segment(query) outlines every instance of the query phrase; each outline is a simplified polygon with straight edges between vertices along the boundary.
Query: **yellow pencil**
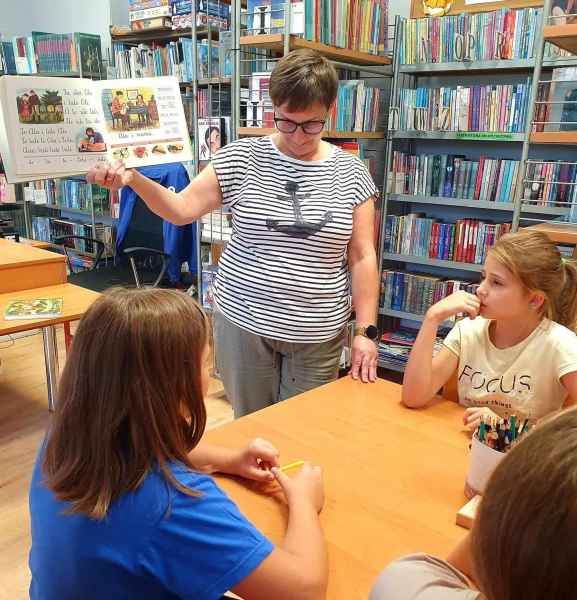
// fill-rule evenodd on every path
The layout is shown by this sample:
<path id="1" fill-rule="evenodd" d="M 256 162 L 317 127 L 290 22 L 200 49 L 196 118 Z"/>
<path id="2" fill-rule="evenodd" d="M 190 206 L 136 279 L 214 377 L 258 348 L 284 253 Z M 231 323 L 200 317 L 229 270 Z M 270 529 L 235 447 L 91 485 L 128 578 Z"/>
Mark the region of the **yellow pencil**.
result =
<path id="1" fill-rule="evenodd" d="M 299 460 L 284 466 L 279 469 L 280 471 L 284 472 L 291 469 L 302 466 L 305 462 L 303 460 Z"/>

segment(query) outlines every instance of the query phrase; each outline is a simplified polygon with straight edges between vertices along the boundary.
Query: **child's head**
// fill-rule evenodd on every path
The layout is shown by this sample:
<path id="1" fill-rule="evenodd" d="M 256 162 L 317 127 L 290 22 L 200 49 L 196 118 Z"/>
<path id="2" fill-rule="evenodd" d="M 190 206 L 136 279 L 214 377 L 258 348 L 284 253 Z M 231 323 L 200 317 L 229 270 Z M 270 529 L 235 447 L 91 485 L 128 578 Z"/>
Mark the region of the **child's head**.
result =
<path id="1" fill-rule="evenodd" d="M 538 427 L 517 446 L 509 452 L 495 470 L 486 489 L 472 533 L 472 550 L 474 570 L 478 583 L 488 600 L 508 600 L 515 598 L 530 600 L 574 598 L 577 590 L 577 407 L 551 418 Z"/>
<path id="2" fill-rule="evenodd" d="M 71 350 L 62 374 L 55 413 L 44 456 L 44 468 L 48 485 L 60 499 L 72 502 L 71 510 L 97 518 L 104 517 L 112 501 L 124 492 L 136 489 L 150 470 L 158 466 L 167 478 L 180 489 L 165 466 L 168 461 L 180 461 L 190 466 L 187 454 L 201 439 L 206 424 L 206 413 L 203 399 L 208 383 L 209 328 L 206 317 L 197 304 L 186 294 L 174 290 L 152 289 L 127 290 L 114 288 L 100 297 L 84 315 L 75 334 Z"/>
<path id="3" fill-rule="evenodd" d="M 570 328 L 575 329 L 577 317 L 577 268 L 574 262 L 562 258 L 555 244 L 542 232 L 525 229 L 514 233 L 505 234 L 495 244 L 489 253 L 487 263 L 492 260 L 505 267 L 522 285 L 531 309 L 537 311 L 542 315 Z"/>

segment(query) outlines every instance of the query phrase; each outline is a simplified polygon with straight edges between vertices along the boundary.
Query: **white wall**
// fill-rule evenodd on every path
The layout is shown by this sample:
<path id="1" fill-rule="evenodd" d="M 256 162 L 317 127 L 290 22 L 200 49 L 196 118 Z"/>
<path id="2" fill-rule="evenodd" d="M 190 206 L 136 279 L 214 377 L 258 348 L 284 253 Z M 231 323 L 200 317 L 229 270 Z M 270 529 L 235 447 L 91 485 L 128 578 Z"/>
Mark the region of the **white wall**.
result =
<path id="1" fill-rule="evenodd" d="M 40 31 L 50 33 L 62 33 L 79 32 L 99 34 L 102 40 L 103 58 L 107 58 L 107 50 L 110 46 L 109 26 L 111 22 L 111 3 L 119 0 L 0 0 L 0 33 L 7 38 L 18 35 L 28 35 L 32 31 Z"/>
<path id="2" fill-rule="evenodd" d="M 389 21 L 392 25 L 394 22 L 394 16 L 399 15 L 405 17 L 410 17 L 410 12 L 411 0 L 389 0 Z"/>
<path id="3" fill-rule="evenodd" d="M 110 0 L 110 12 L 111 24 L 118 25 L 129 25 L 128 16 L 128 7 L 129 5 L 128 0 Z"/>

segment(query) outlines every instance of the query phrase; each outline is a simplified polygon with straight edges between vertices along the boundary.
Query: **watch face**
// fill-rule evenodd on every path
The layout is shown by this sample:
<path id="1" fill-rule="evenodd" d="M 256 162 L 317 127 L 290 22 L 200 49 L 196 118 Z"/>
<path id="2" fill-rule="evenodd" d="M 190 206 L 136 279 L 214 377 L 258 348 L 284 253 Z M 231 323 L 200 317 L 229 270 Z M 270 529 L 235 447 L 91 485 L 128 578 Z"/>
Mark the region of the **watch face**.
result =
<path id="1" fill-rule="evenodd" d="M 374 341 L 377 340 L 378 336 L 378 332 L 377 327 L 373 325 L 369 325 L 366 329 L 365 334 L 368 338 Z"/>

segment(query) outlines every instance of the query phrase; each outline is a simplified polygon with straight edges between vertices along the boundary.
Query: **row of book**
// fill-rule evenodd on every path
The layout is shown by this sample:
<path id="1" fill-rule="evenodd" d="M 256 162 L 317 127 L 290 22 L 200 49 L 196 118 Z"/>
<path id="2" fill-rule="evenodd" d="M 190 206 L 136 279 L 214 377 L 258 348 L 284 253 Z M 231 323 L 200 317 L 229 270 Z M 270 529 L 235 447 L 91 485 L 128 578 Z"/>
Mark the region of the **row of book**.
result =
<path id="1" fill-rule="evenodd" d="M 460 61 L 479 61 L 521 59 L 529 59 L 534 56 L 536 35 L 542 8 L 529 8 L 517 10 L 503 8 L 492 12 L 469 13 L 433 18 L 409 19 L 403 21 L 402 26 L 399 62 L 406 65 Z"/>
<path id="2" fill-rule="evenodd" d="M 462 155 L 414 155 L 394 150 L 392 160 L 391 172 L 388 181 L 388 193 L 477 200 L 481 201 L 502 203 L 513 202 L 516 194 L 520 165 L 520 161 L 505 159 L 495 159 L 483 156 L 478 159 L 469 159 Z M 534 205 L 549 206 L 577 205 L 577 163 L 561 161 L 543 161 L 529 160 L 523 179 L 523 200 Z"/>
<path id="3" fill-rule="evenodd" d="M 118 219 L 119 211 L 119 199 L 117 191 L 110 191 L 94 184 L 89 184 L 81 179 L 65 178 L 67 179 L 51 179 L 28 182 L 22 186 L 25 200 L 38 205 L 44 205 L 63 210 L 70 209 L 90 212 L 93 204 L 95 214 L 111 216 Z"/>
<path id="4" fill-rule="evenodd" d="M 557 161 L 546 162 L 528 161 L 525 175 L 523 199 L 528 202 L 538 205 L 571 205 L 571 210 L 574 214 L 577 209 L 577 163 Z"/>
<path id="5" fill-rule="evenodd" d="M 103 256 L 111 256 L 114 254 L 115 240 L 115 229 L 113 226 L 101 223 L 96 223 L 94 229 L 91 223 L 86 223 L 40 216 L 32 216 L 32 227 L 33 239 L 51 242 L 55 239 L 62 236 L 71 235 L 86 237 L 102 241 L 105 245 L 106 249 Z M 95 250 L 94 246 L 91 242 L 83 240 L 74 240 L 71 244 L 72 248 L 81 253 L 94 254 Z"/>
<path id="6" fill-rule="evenodd" d="M 442 154 L 434 155 L 421 154 L 415 155 L 393 151 L 391 172 L 388 182 L 389 193 L 467 199 L 491 202 L 513 202 L 517 184 L 520 166 L 520 160 L 496 159 L 482 156 L 478 159 L 469 159 L 463 155 Z"/>
<path id="7" fill-rule="evenodd" d="M 404 371 L 412 348 L 414 345 L 418 332 L 411 329 L 400 329 L 396 331 L 388 331 L 383 333 L 378 347 L 378 358 L 379 366 L 397 371 Z M 443 338 L 439 336 L 435 339 L 433 353 L 435 355 L 440 351 L 443 342 Z"/>
<path id="8" fill-rule="evenodd" d="M 423 274 L 416 274 L 392 270 L 384 270 L 381 275 L 381 285 L 380 308 L 389 309 L 419 315 L 424 315 L 430 306 L 453 293 L 460 290 L 475 294 L 479 284 L 466 281 L 445 279 L 441 277 Z M 454 317 L 450 320 L 454 321 Z"/>
<path id="9" fill-rule="evenodd" d="M 386 218 L 384 238 L 384 251 L 388 252 L 405 255 L 477 264 L 483 264 L 488 251 L 496 240 L 511 229 L 511 225 L 507 223 L 492 223 L 474 219 L 460 219 L 453 223 L 446 223 L 415 213 L 402 216 L 390 215 Z"/>
<path id="10" fill-rule="evenodd" d="M 136 46 L 115 42 L 113 46 L 113 51 L 117 78 L 134 78 L 170 75 L 176 76 L 181 82 L 193 82 L 192 42 L 190 38 L 182 37 L 175 41 L 146 43 L 141 43 Z M 221 32 L 219 42 L 213 40 L 210 45 L 207 39 L 199 40 L 197 47 L 197 79 L 224 77 L 230 77 L 232 72 L 231 32 Z M 210 49 L 210 66 L 209 63 L 209 47 Z"/>
<path id="11" fill-rule="evenodd" d="M 307 40 L 338 47 L 351 49 L 375 55 L 384 55 L 388 50 L 388 0 L 304 0 L 304 2 L 291 2 L 291 29 L 292 34 L 303 34 Z M 247 0 L 247 35 L 256 35 L 284 32 L 285 14 L 285 0 Z"/>
<path id="12" fill-rule="evenodd" d="M 92 78 L 103 78 L 103 71 L 100 35 L 81 33 L 58 34 L 39 32 L 33 32 L 28 36 L 20 36 L 14 37 L 10 40 L 1 40 L 0 65 L 0 74 L 30 74 L 34 73 L 75 75 Z"/>
<path id="13" fill-rule="evenodd" d="M 577 67 L 566 67 L 553 69 L 551 81 L 541 81 L 537 89 L 536 108 L 533 124 L 533 129 L 538 132 L 547 131 L 577 131 Z"/>
<path id="14" fill-rule="evenodd" d="M 391 109 L 389 124 L 390 129 L 431 131 L 432 130 L 470 132 L 503 132 L 516 133 L 524 131 L 530 88 L 528 84 L 484 85 L 431 88 L 420 87 L 415 89 L 399 89 L 397 108 Z"/>
<path id="15" fill-rule="evenodd" d="M 368 86 L 364 80 L 346 80 L 339 81 L 337 99 L 329 113 L 327 119 L 326 129 L 333 131 L 376 131 L 380 123 L 379 119 L 380 113 L 380 88 Z"/>

